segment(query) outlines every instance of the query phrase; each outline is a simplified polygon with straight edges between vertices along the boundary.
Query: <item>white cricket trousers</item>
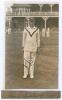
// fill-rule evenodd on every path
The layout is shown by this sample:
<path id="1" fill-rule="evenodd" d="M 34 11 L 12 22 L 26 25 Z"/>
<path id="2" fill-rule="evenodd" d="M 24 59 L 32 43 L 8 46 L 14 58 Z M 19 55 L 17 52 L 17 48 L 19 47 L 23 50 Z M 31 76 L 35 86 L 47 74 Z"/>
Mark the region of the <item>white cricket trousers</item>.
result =
<path id="1" fill-rule="evenodd" d="M 28 76 L 26 75 L 30 74 L 30 76 L 34 76 L 34 65 L 36 56 L 36 52 L 34 52 L 24 51 L 24 76 Z"/>

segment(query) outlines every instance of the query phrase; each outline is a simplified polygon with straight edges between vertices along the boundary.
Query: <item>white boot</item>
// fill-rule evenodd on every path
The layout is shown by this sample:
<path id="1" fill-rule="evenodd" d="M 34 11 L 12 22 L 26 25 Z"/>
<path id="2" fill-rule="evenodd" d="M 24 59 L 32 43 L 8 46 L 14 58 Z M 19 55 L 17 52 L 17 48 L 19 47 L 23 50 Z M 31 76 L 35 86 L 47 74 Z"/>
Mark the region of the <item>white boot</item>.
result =
<path id="1" fill-rule="evenodd" d="M 23 78 L 27 78 L 28 74 L 28 68 L 24 67 L 24 73 Z"/>
<path id="2" fill-rule="evenodd" d="M 30 66 L 30 78 L 33 79 L 34 77 L 34 66 Z"/>
<path id="3" fill-rule="evenodd" d="M 27 75 L 24 75 L 23 77 L 24 79 L 27 78 Z"/>
<path id="4" fill-rule="evenodd" d="M 30 75 L 30 78 L 33 79 L 34 77 L 34 75 Z"/>

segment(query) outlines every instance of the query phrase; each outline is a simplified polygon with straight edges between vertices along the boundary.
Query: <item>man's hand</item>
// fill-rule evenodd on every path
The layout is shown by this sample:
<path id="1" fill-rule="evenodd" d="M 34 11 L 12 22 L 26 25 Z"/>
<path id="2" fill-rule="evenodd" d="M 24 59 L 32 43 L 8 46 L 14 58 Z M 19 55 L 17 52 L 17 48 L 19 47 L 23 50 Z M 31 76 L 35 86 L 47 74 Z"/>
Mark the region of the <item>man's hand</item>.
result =
<path id="1" fill-rule="evenodd" d="M 21 51 L 24 52 L 24 47 L 23 48 L 22 46 Z"/>
<path id="2" fill-rule="evenodd" d="M 37 54 L 39 51 L 39 46 L 37 49 Z"/>
<path id="3" fill-rule="evenodd" d="M 39 48 L 37 48 L 37 54 L 39 52 Z"/>

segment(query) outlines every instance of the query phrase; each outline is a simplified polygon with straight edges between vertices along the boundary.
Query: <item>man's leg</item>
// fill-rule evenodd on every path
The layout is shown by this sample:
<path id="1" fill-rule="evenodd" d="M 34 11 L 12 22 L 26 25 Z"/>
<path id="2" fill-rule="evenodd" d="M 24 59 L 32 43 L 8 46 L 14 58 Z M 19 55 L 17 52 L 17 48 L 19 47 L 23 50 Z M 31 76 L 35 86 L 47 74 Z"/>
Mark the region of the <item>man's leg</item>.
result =
<path id="1" fill-rule="evenodd" d="M 31 52 L 30 57 L 30 62 L 31 60 L 30 67 L 30 78 L 34 78 L 34 65 L 36 56 L 36 52 Z"/>
<path id="2" fill-rule="evenodd" d="M 27 78 L 29 66 L 29 52 L 25 51 L 24 52 L 24 74 L 23 78 Z"/>

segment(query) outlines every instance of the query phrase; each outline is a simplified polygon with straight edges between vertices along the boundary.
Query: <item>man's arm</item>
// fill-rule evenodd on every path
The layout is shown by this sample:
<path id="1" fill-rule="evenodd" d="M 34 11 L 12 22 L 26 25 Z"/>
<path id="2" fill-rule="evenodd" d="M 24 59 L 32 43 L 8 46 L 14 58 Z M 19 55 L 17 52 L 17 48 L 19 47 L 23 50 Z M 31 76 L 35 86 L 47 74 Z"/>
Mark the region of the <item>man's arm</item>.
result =
<path id="1" fill-rule="evenodd" d="M 37 44 L 37 53 L 39 51 L 40 43 L 40 33 L 38 28 L 36 36 Z"/>
<path id="2" fill-rule="evenodd" d="M 25 42 L 26 34 L 26 30 L 24 28 L 23 34 L 22 45 L 23 49 L 24 48 Z"/>
<path id="3" fill-rule="evenodd" d="M 37 37 L 37 46 L 39 49 L 40 45 L 40 33 L 38 28 Z"/>

